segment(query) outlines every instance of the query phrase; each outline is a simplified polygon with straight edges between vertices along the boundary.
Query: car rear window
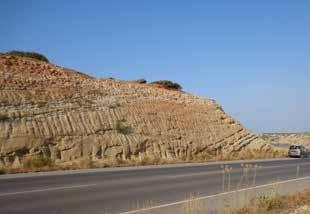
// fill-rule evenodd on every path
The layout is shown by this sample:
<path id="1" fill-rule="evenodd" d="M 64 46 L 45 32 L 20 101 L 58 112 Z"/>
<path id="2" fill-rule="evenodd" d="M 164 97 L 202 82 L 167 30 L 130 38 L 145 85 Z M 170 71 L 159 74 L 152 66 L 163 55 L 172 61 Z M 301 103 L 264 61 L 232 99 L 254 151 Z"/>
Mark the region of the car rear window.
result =
<path id="1" fill-rule="evenodd" d="M 300 147 L 298 146 L 293 145 L 289 147 L 291 148 L 289 149 L 298 149 Z"/>

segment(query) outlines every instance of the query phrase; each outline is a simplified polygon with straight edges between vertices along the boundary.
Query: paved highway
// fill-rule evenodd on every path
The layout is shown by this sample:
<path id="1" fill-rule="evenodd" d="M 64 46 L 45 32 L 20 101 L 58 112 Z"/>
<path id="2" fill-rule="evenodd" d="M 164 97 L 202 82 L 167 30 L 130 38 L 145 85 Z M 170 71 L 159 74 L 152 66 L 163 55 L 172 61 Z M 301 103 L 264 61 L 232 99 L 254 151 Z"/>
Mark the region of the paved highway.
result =
<path id="1" fill-rule="evenodd" d="M 191 193 L 197 196 L 203 196 L 216 194 L 227 190 L 227 188 L 234 189 L 242 182 L 242 187 L 249 185 L 259 185 L 301 177 L 310 176 L 310 159 L 280 159 L 276 160 L 250 161 L 238 162 L 240 161 L 200 164 L 188 164 L 169 166 L 143 167 L 132 167 L 113 169 L 99 169 L 59 172 L 39 173 L 12 175 L 4 175 L 0 176 L 0 214 L 31 213 L 59 214 L 106 213 L 120 213 L 152 205 L 166 204 L 187 199 Z M 248 173 L 248 177 L 241 175 L 246 175 L 242 170 L 241 163 L 250 163 L 259 165 L 256 171 L 256 177 L 254 180 L 255 170 L 253 169 Z M 222 169 L 226 164 L 231 171 L 225 174 Z"/>

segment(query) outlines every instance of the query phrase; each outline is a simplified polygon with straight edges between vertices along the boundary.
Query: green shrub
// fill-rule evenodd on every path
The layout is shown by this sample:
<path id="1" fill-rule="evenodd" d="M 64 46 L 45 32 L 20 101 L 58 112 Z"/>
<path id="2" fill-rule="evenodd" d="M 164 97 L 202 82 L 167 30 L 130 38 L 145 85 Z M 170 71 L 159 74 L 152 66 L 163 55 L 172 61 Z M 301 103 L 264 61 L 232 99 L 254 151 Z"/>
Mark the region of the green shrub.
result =
<path id="1" fill-rule="evenodd" d="M 111 103 L 107 106 L 111 109 L 114 109 L 121 106 L 121 104 L 119 103 L 114 102 L 116 103 Z"/>
<path id="2" fill-rule="evenodd" d="M 0 168 L 0 175 L 5 174 L 5 169 Z"/>
<path id="3" fill-rule="evenodd" d="M 123 120 L 118 120 L 116 121 L 114 129 L 117 130 L 118 133 L 125 134 L 129 134 L 133 131 L 132 130 L 129 126 L 126 126 L 122 123 L 125 122 L 124 118 Z"/>
<path id="4" fill-rule="evenodd" d="M 146 84 L 148 82 L 146 80 L 142 78 L 142 79 L 135 80 L 134 82 L 141 84 Z"/>
<path id="5" fill-rule="evenodd" d="M 47 102 L 45 101 L 39 101 L 35 104 L 39 107 L 41 107 L 46 106 Z"/>
<path id="6" fill-rule="evenodd" d="M 0 121 L 5 121 L 10 119 L 11 118 L 7 115 L 9 114 L 4 113 L 0 113 Z"/>
<path id="7" fill-rule="evenodd" d="M 34 52 L 30 52 L 18 51 L 14 50 L 6 53 L 7 54 L 15 56 L 26 57 L 35 59 L 46 62 L 49 62 L 49 60 L 42 54 Z"/>
<path id="8" fill-rule="evenodd" d="M 24 162 L 24 167 L 27 168 L 37 168 L 48 167 L 52 167 L 53 165 L 53 161 L 48 157 L 42 155 L 38 155 L 38 156 L 33 157 L 29 159 Z"/>
<path id="9" fill-rule="evenodd" d="M 264 196 L 260 196 L 258 200 L 258 206 L 261 208 L 265 208 L 267 210 L 278 209 L 282 207 L 283 206 L 283 202 L 280 197 Z"/>
<path id="10" fill-rule="evenodd" d="M 164 88 L 177 90 L 181 90 L 182 88 L 180 84 L 173 82 L 169 80 L 158 80 L 160 81 L 155 81 L 150 84 L 155 84 L 163 86 Z"/>

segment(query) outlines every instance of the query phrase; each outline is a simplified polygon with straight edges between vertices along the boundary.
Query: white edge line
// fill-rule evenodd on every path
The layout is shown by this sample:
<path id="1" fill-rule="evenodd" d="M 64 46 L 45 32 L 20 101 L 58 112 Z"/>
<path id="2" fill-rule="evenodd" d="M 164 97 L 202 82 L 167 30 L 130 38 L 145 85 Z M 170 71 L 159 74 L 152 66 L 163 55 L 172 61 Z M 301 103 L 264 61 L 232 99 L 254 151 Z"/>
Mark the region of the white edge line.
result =
<path id="1" fill-rule="evenodd" d="M 84 185 L 69 186 L 61 187 L 56 187 L 52 188 L 40 189 L 24 191 L 14 192 L 8 193 L 4 193 L 0 194 L 0 198 L 2 196 L 7 196 L 21 194 L 34 193 L 39 192 L 50 191 L 66 189 L 82 188 L 85 187 L 94 186 L 98 184 L 86 184 Z"/>
<path id="2" fill-rule="evenodd" d="M 5 193 L 0 193 L 0 197 L 5 196 L 7 196 L 21 194 L 33 193 L 47 191 L 51 191 L 64 189 L 68 189 L 81 188 L 85 187 L 94 186 L 98 184 L 85 184 L 83 185 L 69 186 L 59 187 L 55 187 L 42 189 L 38 189 L 22 191 Z M 206 174 L 210 175 L 209 174 L 219 173 L 221 171 L 211 171 L 213 172 L 195 173 L 195 175 L 199 175 L 202 174 L 202 175 Z M 266 167 L 262 167 L 265 168 L 275 168 L 289 166 L 294 165 L 296 164 L 285 164 L 287 165 L 274 166 Z M 180 177 L 193 176 L 193 174 L 188 174 L 190 175 L 169 176 L 166 177 L 168 178 L 176 178 Z M 175 202 L 175 204 L 182 203 L 186 202 L 188 200 L 184 200 L 186 201 Z M 220 193 L 221 194 L 228 194 L 234 192 L 233 190 L 232 192 Z M 203 199 L 205 197 L 201 198 L 193 199 L 196 200 Z M 310 163 L 305 163 L 301 165 L 306 165 L 310 164 Z M 244 190 L 242 189 L 238 190 L 240 191 Z M 135 211 L 131 211 L 129 213 L 133 212 Z M 205 196 L 208 197 L 212 197 L 210 196 Z M 252 187 L 255 188 L 257 188 L 256 187 Z M 124 212 L 127 213 L 129 212 Z M 269 183 L 268 185 L 270 185 Z M 258 187 L 260 186 L 256 186 Z M 215 194 L 214 196 L 216 196 Z"/>
<path id="3" fill-rule="evenodd" d="M 248 190 L 261 188 L 271 186 L 276 184 L 280 184 L 297 181 L 308 179 L 310 179 L 310 175 L 306 177 L 293 179 L 282 181 L 266 184 L 253 187 L 240 189 L 227 192 L 219 193 L 217 194 L 200 197 L 193 199 L 184 200 L 171 203 L 165 204 L 160 205 L 147 208 L 140 209 L 136 210 L 128 211 L 120 213 L 121 214 L 133 214 L 139 212 L 148 211 L 161 208 L 182 204 L 191 201 L 197 201 L 206 199 L 214 197 L 217 197 L 230 194 L 235 193 L 243 192 Z"/>

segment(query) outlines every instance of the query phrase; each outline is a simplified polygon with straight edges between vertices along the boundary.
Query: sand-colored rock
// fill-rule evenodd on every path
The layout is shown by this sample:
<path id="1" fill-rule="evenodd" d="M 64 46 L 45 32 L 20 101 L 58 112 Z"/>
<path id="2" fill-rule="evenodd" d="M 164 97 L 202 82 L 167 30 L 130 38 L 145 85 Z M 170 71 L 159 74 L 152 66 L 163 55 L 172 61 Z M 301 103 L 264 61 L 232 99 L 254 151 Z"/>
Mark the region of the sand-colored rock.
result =
<path id="1" fill-rule="evenodd" d="M 289 214 L 310 214 L 310 205 L 303 205 L 305 206 L 301 206 L 297 208 L 292 212 Z"/>
<path id="2" fill-rule="evenodd" d="M 267 150 L 271 148 L 222 110 L 221 106 L 211 99 L 198 97 L 185 92 L 169 90 L 146 84 L 141 84 L 127 81 L 93 78 L 78 72 L 43 62 L 0 54 L 0 163 L 7 165 L 17 164 L 25 156 L 41 154 L 48 156 L 57 161 L 66 162 L 88 158 L 92 160 L 123 160 L 138 159 L 144 156 L 169 160 L 188 160 L 203 155 L 213 156 L 222 153 L 240 152 L 246 148 L 262 149 Z"/>

